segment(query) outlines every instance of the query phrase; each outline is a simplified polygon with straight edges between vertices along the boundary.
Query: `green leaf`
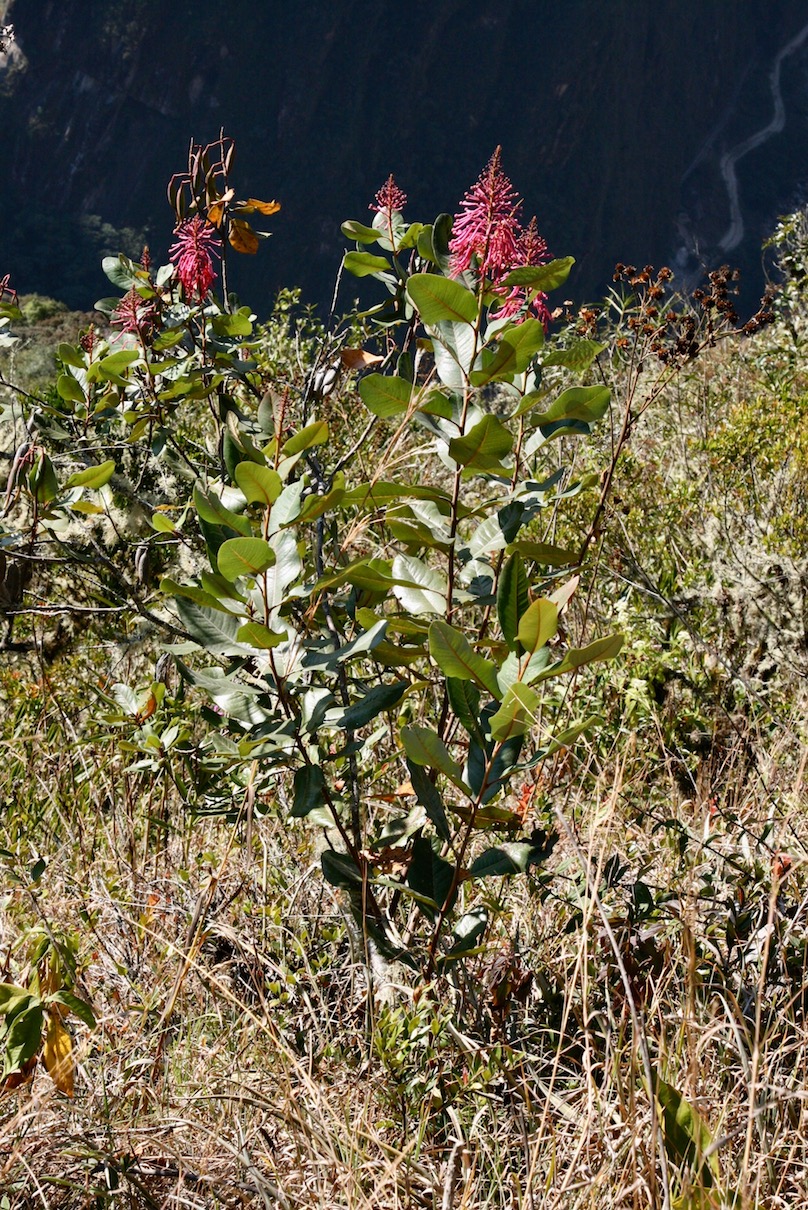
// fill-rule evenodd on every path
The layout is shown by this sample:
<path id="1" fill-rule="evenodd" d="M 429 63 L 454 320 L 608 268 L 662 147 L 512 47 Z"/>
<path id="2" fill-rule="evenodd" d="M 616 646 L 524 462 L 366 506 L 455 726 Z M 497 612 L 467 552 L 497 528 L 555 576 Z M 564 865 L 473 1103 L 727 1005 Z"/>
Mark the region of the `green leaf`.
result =
<path id="1" fill-rule="evenodd" d="M 446 595 L 448 591 L 448 582 L 444 574 L 428 567 L 419 559 L 413 556 L 399 555 L 393 561 L 393 575 L 396 582 L 393 588 L 393 592 L 402 607 L 410 613 L 417 615 L 443 613 L 446 607 Z"/>
<path id="2" fill-rule="evenodd" d="M 275 470 L 250 461 L 238 463 L 235 468 L 235 481 L 249 503 L 259 503 L 265 506 L 269 506 L 279 497 L 283 486 L 281 478 Z"/>
<path id="3" fill-rule="evenodd" d="M 98 369 L 101 376 L 120 385 L 127 385 L 127 380 L 122 377 L 122 372 L 139 359 L 140 355 L 135 349 L 121 349 L 102 358 L 98 364 Z"/>
<path id="4" fill-rule="evenodd" d="M 137 267 L 131 260 L 122 254 L 115 256 L 108 256 L 103 258 L 101 264 L 102 270 L 111 282 L 126 292 L 134 285 L 143 283 L 143 279 L 138 277 Z"/>
<path id="5" fill-rule="evenodd" d="M 96 466 L 89 467 L 82 471 L 71 474 L 64 484 L 66 488 L 80 486 L 92 489 L 99 489 L 109 482 L 116 469 L 114 460 L 110 459 Z"/>
<path id="6" fill-rule="evenodd" d="M 355 240 L 360 243 L 375 243 L 379 237 L 379 232 L 373 228 L 354 220 L 349 220 L 341 224 L 341 231 L 346 238 Z"/>
<path id="7" fill-rule="evenodd" d="M 464 435 L 449 441 L 449 455 L 459 465 L 480 470 L 495 469 L 499 468 L 503 458 L 510 453 L 513 442 L 513 436 L 496 416 L 487 414 Z"/>
<path id="8" fill-rule="evenodd" d="M 620 632 L 597 639 L 582 649 L 570 648 L 560 663 L 549 668 L 542 675 L 540 679 L 544 679 L 571 671 L 592 663 L 615 658 L 623 646 L 624 637 Z"/>
<path id="9" fill-rule="evenodd" d="M 60 1004 L 66 1008 L 75 1016 L 90 1028 L 95 1028 L 96 1022 L 91 1006 L 86 1002 L 68 990 L 61 990 L 48 997 L 48 1003 Z"/>
<path id="10" fill-rule="evenodd" d="M 503 635 L 510 649 L 515 650 L 519 623 L 529 606 L 529 586 L 523 560 L 518 553 L 512 553 L 501 570 L 497 591 L 497 612 Z"/>
<path id="11" fill-rule="evenodd" d="M 287 456 L 295 455 L 315 446 L 325 443 L 328 439 L 329 433 L 328 424 L 324 421 L 316 421 L 308 425 L 288 439 L 282 447 L 282 453 Z"/>
<path id="12" fill-rule="evenodd" d="M 261 623 L 253 621 L 243 624 L 236 633 L 236 640 L 251 647 L 266 650 L 273 648 L 286 641 L 288 636 L 284 633 L 274 631 Z"/>
<path id="13" fill-rule="evenodd" d="M 469 876 L 473 878 L 508 876 L 526 872 L 531 863 L 542 850 L 529 842 L 507 842 L 489 849 L 475 859 L 469 870 Z"/>
<path id="14" fill-rule="evenodd" d="M 549 392 L 547 386 L 542 388 L 525 394 L 521 399 L 518 405 L 511 414 L 511 419 L 517 418 L 525 414 L 536 406 L 546 398 Z"/>
<path id="15" fill-rule="evenodd" d="M 240 576 L 257 576 L 275 563 L 276 559 L 275 552 L 265 540 L 255 537 L 240 537 L 226 540 L 219 549 L 217 557 L 219 573 L 229 581 L 234 581 Z"/>
<path id="16" fill-rule="evenodd" d="M 168 577 L 162 577 L 160 584 L 160 589 L 164 594 L 174 597 L 183 597 L 209 609 L 213 609 L 228 613 L 233 613 L 221 600 L 219 595 L 192 584 L 181 584 Z M 232 598 L 234 592 L 231 588 L 228 598 Z"/>
<path id="17" fill-rule="evenodd" d="M 560 751 L 570 747 L 573 741 L 603 721 L 598 715 L 590 715 L 574 724 L 550 739 L 541 752 L 541 760 L 546 759 Z"/>
<path id="18" fill-rule="evenodd" d="M 360 699 L 353 703 L 334 719 L 332 724 L 347 731 L 354 731 L 364 726 L 375 717 L 394 706 L 401 700 L 409 685 L 408 681 L 397 681 L 375 686 Z"/>
<path id="19" fill-rule="evenodd" d="M 294 535 L 287 529 L 272 536 L 271 545 L 276 557 L 274 566 L 270 566 L 266 572 L 262 590 L 266 600 L 267 608 L 271 611 L 277 611 L 286 599 L 286 592 L 299 576 L 302 570 L 302 563 Z M 281 497 L 276 505 L 276 511 L 280 503 Z"/>
<path id="20" fill-rule="evenodd" d="M 233 337 L 248 336 L 252 333 L 253 327 L 248 309 L 230 314 L 215 315 L 210 323 L 216 336 L 223 337 Z"/>
<path id="21" fill-rule="evenodd" d="M 386 257 L 378 256 L 368 252 L 351 251 L 344 256 L 344 266 L 347 271 L 358 277 L 362 277 L 391 270 L 391 266 Z M 377 239 L 378 233 L 374 233 Z"/>
<path id="22" fill-rule="evenodd" d="M 450 495 L 442 489 L 421 484 L 408 484 L 380 480 L 370 483 L 363 483 L 347 492 L 342 500 L 342 507 L 356 506 L 369 511 L 385 508 L 393 501 L 401 499 L 421 499 L 434 501 L 448 513 L 451 506 Z"/>
<path id="23" fill-rule="evenodd" d="M 339 587 L 346 583 L 367 592 L 376 593 L 386 593 L 395 583 L 388 561 L 377 559 L 359 559 L 337 573 L 325 576 L 316 583 L 314 593 L 327 589 Z"/>
<path id="24" fill-rule="evenodd" d="M 507 330 L 502 334 L 498 348 L 492 360 L 484 369 L 473 371 L 470 375 L 470 380 L 474 386 L 481 386 L 494 380 L 510 379 L 516 374 L 524 372 L 537 352 L 544 346 L 544 326 L 538 319 L 527 318 L 513 330 Z"/>
<path id="25" fill-rule="evenodd" d="M 570 387 L 563 392 L 548 410 L 534 417 L 534 422 L 541 426 L 562 421 L 575 420 L 590 423 L 602 418 L 608 409 L 610 397 L 609 387 L 600 385 L 586 387 Z"/>
<path id="26" fill-rule="evenodd" d="M 588 339 L 581 339 L 563 349 L 554 349 L 542 359 L 542 367 L 561 366 L 580 373 L 587 369 L 600 353 L 606 349 L 607 345 Z"/>
<path id="27" fill-rule="evenodd" d="M 508 541 L 500 514 L 502 510 L 498 512 L 489 514 L 484 521 L 477 525 L 470 537 L 468 548 L 473 558 L 477 559 L 484 555 L 489 555 L 505 548 Z"/>
<path id="28" fill-rule="evenodd" d="M 66 342 L 58 343 L 56 355 L 59 361 L 64 365 L 69 365 L 79 369 L 86 369 L 86 357 L 78 348 Z"/>
<path id="29" fill-rule="evenodd" d="M 417 239 L 418 254 L 421 258 L 439 266 L 445 274 L 449 274 L 451 265 L 451 255 L 449 251 L 449 244 L 453 223 L 453 216 L 445 213 L 437 217 L 434 224 L 424 226 Z"/>
<path id="30" fill-rule="evenodd" d="M 526 653 L 532 656 L 556 634 L 558 626 L 558 609 L 555 603 L 544 598 L 538 598 L 529 607 L 520 620 L 517 632 L 517 639 Z"/>
<path id="31" fill-rule="evenodd" d="M 451 834 L 444 806 L 437 788 L 417 763 L 408 758 L 407 763 L 411 783 L 418 802 L 423 808 L 442 840 L 449 841 Z"/>
<path id="32" fill-rule="evenodd" d="M 468 733 L 482 742 L 482 737 L 479 718 L 480 694 L 479 690 L 474 682 L 453 677 L 446 677 L 446 688 L 450 706 L 453 712 Z"/>
<path id="33" fill-rule="evenodd" d="M 443 391 L 437 389 L 422 393 L 421 400 L 418 404 L 418 410 L 427 414 L 451 420 L 454 414 L 452 403 Z"/>
<path id="34" fill-rule="evenodd" d="M 429 642 L 430 654 L 446 676 L 463 680 L 472 680 L 494 696 L 499 698 L 499 688 L 494 663 L 476 653 L 462 633 L 443 620 L 436 620 L 431 623 L 429 630 Z"/>
<path id="35" fill-rule="evenodd" d="M 362 875 L 356 864 L 350 856 L 325 849 L 321 856 L 321 865 L 324 878 L 330 885 L 349 890 L 362 885 L 363 881 Z"/>
<path id="36" fill-rule="evenodd" d="M 410 382 L 400 377 L 373 373 L 361 379 L 359 386 L 359 394 L 368 410 L 379 418 L 388 419 L 403 414 L 409 408 L 413 388 Z"/>
<path id="37" fill-rule="evenodd" d="M 9 983 L 0 983 L 0 1015 L 5 1016 L 9 1016 L 20 1008 L 24 1000 L 31 998 L 30 994 L 25 988 Z"/>
<path id="38" fill-rule="evenodd" d="M 414 764 L 435 769 L 443 773 L 456 785 L 464 787 L 460 766 L 452 759 L 445 745 L 435 731 L 419 725 L 413 724 L 403 727 L 399 733 L 407 755 Z"/>
<path id="39" fill-rule="evenodd" d="M 296 523 L 301 524 L 309 523 L 335 508 L 340 502 L 345 493 L 345 479 L 342 472 L 338 472 L 334 477 L 331 490 L 322 495 L 317 492 L 312 492 L 304 498 Z M 293 524 L 292 521 L 285 524 Z"/>
<path id="40" fill-rule="evenodd" d="M 501 706 L 490 719 L 490 734 L 495 741 L 505 741 L 514 736 L 524 735 L 536 723 L 540 699 L 540 694 L 530 686 L 520 682 L 515 682 L 507 688 Z"/>
<path id="41" fill-rule="evenodd" d="M 196 644 L 217 655 L 251 655 L 251 649 L 236 641 L 236 635 L 241 621 L 233 615 L 200 605 L 184 597 L 178 597 L 175 601 L 175 607 L 182 623 Z"/>
<path id="42" fill-rule="evenodd" d="M 251 535 L 252 529 L 249 519 L 237 514 L 226 508 L 220 499 L 212 492 L 204 492 L 200 487 L 195 487 L 193 493 L 193 503 L 199 517 L 203 520 L 213 525 L 226 527 L 245 536 Z"/>
<path id="43" fill-rule="evenodd" d="M 37 502 L 41 504 L 47 504 L 56 497 L 59 491 L 59 486 L 51 459 L 44 451 L 40 451 L 28 476 L 29 487 Z"/>
<path id="44" fill-rule="evenodd" d="M 325 781 L 323 772 L 320 765 L 304 765 L 294 773 L 294 795 L 291 816 L 295 818 L 304 818 L 313 810 L 325 805 Z"/>
<path id="45" fill-rule="evenodd" d="M 383 640 L 387 626 L 386 620 L 382 620 L 370 629 L 359 634 L 356 638 L 334 650 L 328 649 L 324 650 L 310 649 L 303 658 L 303 666 L 307 668 L 326 668 L 335 672 L 342 663 L 372 650 Z"/>
<path id="46" fill-rule="evenodd" d="M 529 287 L 547 293 L 559 287 L 566 281 L 570 271 L 575 262 L 574 257 L 566 257 L 551 261 L 541 266 L 518 268 L 510 272 L 501 284 L 510 287 L 518 286 Z"/>
<path id="47" fill-rule="evenodd" d="M 422 836 L 416 839 L 412 847 L 412 857 L 407 873 L 406 883 L 415 894 L 417 903 L 423 912 L 431 919 L 445 904 L 454 880 L 455 868 L 435 852 L 429 840 Z M 453 901 L 458 889 L 454 888 Z"/>
<path id="48" fill-rule="evenodd" d="M 476 906 L 462 916 L 452 931 L 452 936 L 457 939 L 444 956 L 444 960 L 459 957 L 473 949 L 481 939 L 487 927 L 489 918 L 487 909 L 482 906 Z"/>
<path id="49" fill-rule="evenodd" d="M 41 1002 L 32 997 L 29 1006 L 22 1009 L 15 1014 L 9 1026 L 5 1041 L 5 1062 L 3 1072 L 3 1076 L 19 1071 L 39 1050 L 42 1040 L 42 1031 L 44 1020 L 44 1012 Z"/>
<path id="50" fill-rule="evenodd" d="M 525 539 L 518 539 L 508 544 L 508 550 L 540 564 L 552 567 L 563 567 L 576 563 L 578 558 L 578 552 L 546 543 Z"/>
<path id="51" fill-rule="evenodd" d="M 458 281 L 435 274 L 422 273 L 411 276 L 407 283 L 407 291 L 425 323 L 431 325 L 443 322 L 460 322 L 472 325 L 477 321 L 478 305 L 475 295 Z"/>
<path id="52" fill-rule="evenodd" d="M 72 374 L 62 373 L 58 375 L 56 386 L 57 392 L 62 399 L 69 402 L 82 403 L 86 403 L 86 397 L 84 391 L 79 383 Z"/>
<path id="53" fill-rule="evenodd" d="M 714 1142 L 711 1132 L 697 1110 L 676 1088 L 665 1081 L 652 1069 L 655 1096 L 661 1109 L 662 1125 L 666 1151 L 672 1160 L 689 1168 L 694 1178 L 701 1181 L 704 1186 L 711 1187 L 720 1177 L 718 1158 L 714 1151 L 707 1156 Z"/>
<path id="54" fill-rule="evenodd" d="M 452 391 L 461 392 L 465 390 L 467 376 L 472 368 L 476 347 L 476 338 L 475 329 L 466 322 L 444 322 L 437 324 L 433 332 L 432 344 L 436 370 L 443 385 Z"/>

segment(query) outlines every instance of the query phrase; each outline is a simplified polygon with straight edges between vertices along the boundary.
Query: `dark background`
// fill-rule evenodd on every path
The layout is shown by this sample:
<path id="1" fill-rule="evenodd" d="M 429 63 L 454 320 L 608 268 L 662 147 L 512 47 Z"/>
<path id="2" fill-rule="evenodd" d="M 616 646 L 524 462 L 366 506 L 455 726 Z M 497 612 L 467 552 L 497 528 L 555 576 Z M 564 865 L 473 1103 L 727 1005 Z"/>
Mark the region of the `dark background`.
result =
<path id="1" fill-rule="evenodd" d="M 803 0 L 655 0 L 416 0 L 412 3 L 243 0 L 237 5 L 176 0 L 0 0 L 0 17 L 15 24 L 18 44 L 0 66 L 0 267 L 20 292 L 40 291 L 82 308 L 110 290 L 97 265 L 102 254 L 122 249 L 136 256 L 145 237 L 158 261 L 165 258 L 174 221 L 164 195 L 167 179 L 185 166 L 189 139 L 208 141 L 223 127 L 238 142 L 234 181 L 239 195 L 279 199 L 283 212 L 266 222 L 274 236 L 255 258 L 238 257 L 232 284 L 259 310 L 266 310 L 280 285 L 301 286 L 307 301 L 326 302 L 344 243 L 338 225 L 346 217 L 368 220 L 368 204 L 390 171 L 410 197 L 406 217 L 429 222 L 440 210 L 452 210 L 500 142 L 506 171 L 525 200 L 525 219 L 535 212 L 553 254 L 578 258 L 567 292 L 579 302 L 605 291 L 615 261 L 674 265 L 680 283 L 693 285 L 699 268 L 729 261 L 742 267 L 748 308 L 763 285 L 760 245 L 780 214 L 801 204 L 808 179 L 808 39 L 782 61 L 783 128 L 737 162 L 744 239 L 729 251 L 719 247 L 731 221 L 721 157 L 769 124 L 775 110 L 770 75 L 776 55 L 808 22 Z"/>

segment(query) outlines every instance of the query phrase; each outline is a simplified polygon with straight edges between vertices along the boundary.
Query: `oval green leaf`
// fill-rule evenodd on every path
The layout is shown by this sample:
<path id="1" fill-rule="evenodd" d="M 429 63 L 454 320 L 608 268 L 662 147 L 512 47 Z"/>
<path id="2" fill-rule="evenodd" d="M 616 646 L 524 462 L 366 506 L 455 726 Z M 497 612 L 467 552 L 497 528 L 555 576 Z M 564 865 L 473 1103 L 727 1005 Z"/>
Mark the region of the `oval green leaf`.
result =
<path id="1" fill-rule="evenodd" d="M 240 537 L 226 540 L 219 549 L 217 558 L 219 573 L 229 581 L 234 581 L 240 576 L 257 576 L 275 563 L 275 553 L 268 543 L 262 539 L 253 537 Z"/>
<path id="2" fill-rule="evenodd" d="M 562 392 L 548 410 L 534 417 L 534 422 L 540 426 L 560 421 L 575 420 L 588 423 L 601 419 L 608 409 L 610 397 L 609 387 L 600 385 L 586 387 L 571 387 Z"/>
<path id="3" fill-rule="evenodd" d="M 63 373 L 57 377 L 57 392 L 62 399 L 69 402 L 82 403 L 87 402 L 83 389 L 76 379 L 71 374 Z"/>
<path id="4" fill-rule="evenodd" d="M 344 260 L 345 269 L 356 277 L 363 277 L 391 270 L 390 262 L 384 257 L 367 252 L 352 251 L 346 254 Z M 374 233 L 374 238 L 378 238 L 378 233 Z"/>
<path id="5" fill-rule="evenodd" d="M 418 310 L 424 322 L 431 325 L 443 322 L 460 322 L 473 325 L 477 321 L 478 307 L 476 296 L 457 281 L 434 274 L 414 274 L 407 282 L 407 292 Z"/>
<path id="6" fill-rule="evenodd" d="M 472 680 L 498 698 L 500 693 L 494 663 L 476 653 L 469 642 L 462 633 L 444 621 L 439 619 L 432 622 L 429 628 L 429 642 L 430 654 L 444 674 L 448 677 L 460 680 Z"/>
<path id="7" fill-rule="evenodd" d="M 370 412 L 380 418 L 387 419 L 403 414 L 409 406 L 412 393 L 412 383 L 398 376 L 390 376 L 374 373 L 363 378 L 359 385 L 359 393 L 363 402 Z"/>
<path id="8" fill-rule="evenodd" d="M 284 455 L 291 456 L 302 452 L 312 447 L 326 442 L 329 434 L 328 424 L 324 421 L 314 421 L 295 434 L 284 443 L 282 450 Z"/>
<path id="9" fill-rule="evenodd" d="M 265 506 L 271 505 L 278 497 L 282 490 L 282 481 L 278 473 L 272 469 L 253 462 L 240 462 L 235 468 L 235 477 L 237 485 L 249 503 L 259 503 Z"/>
<path id="10" fill-rule="evenodd" d="M 426 727 L 413 724 L 403 727 L 399 733 L 408 758 L 416 765 L 435 769 L 445 774 L 453 782 L 463 788 L 462 769 L 451 757 L 447 748 L 436 732 Z"/>
<path id="11" fill-rule="evenodd" d="M 260 622 L 248 622 L 241 626 L 237 632 L 236 637 L 237 641 L 252 647 L 267 650 L 272 648 L 287 640 L 286 634 L 271 630 Z"/>
<path id="12" fill-rule="evenodd" d="M 115 461 L 110 459 L 96 466 L 89 467 L 82 471 L 71 474 L 65 484 L 66 488 L 80 486 L 92 489 L 99 489 L 107 483 L 115 472 Z"/>
<path id="13" fill-rule="evenodd" d="M 354 220 L 349 220 L 342 223 L 341 228 L 342 234 L 347 238 L 363 244 L 375 243 L 379 237 L 379 232 L 373 228 Z"/>
<path id="14" fill-rule="evenodd" d="M 532 656 L 540 649 L 555 635 L 558 625 L 558 609 L 555 603 L 545 598 L 538 598 L 528 608 L 520 620 L 516 637 L 526 653 Z"/>
<path id="15" fill-rule="evenodd" d="M 510 453 L 514 438 L 497 417 L 488 413 L 463 436 L 449 441 L 449 455 L 459 465 L 481 470 L 499 468 L 503 458 Z"/>
<path id="16" fill-rule="evenodd" d="M 561 286 L 566 280 L 575 261 L 574 257 L 567 257 L 554 260 L 540 266 L 518 268 L 509 273 L 502 284 L 509 287 L 518 286 L 533 288 L 543 292 L 549 292 Z"/>

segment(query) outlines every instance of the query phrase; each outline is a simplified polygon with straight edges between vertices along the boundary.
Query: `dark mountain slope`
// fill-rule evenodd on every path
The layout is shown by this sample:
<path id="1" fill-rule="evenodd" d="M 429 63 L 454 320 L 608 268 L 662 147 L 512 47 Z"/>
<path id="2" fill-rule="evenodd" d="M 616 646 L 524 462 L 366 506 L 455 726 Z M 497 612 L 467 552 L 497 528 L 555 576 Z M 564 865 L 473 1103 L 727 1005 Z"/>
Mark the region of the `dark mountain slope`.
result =
<path id="1" fill-rule="evenodd" d="M 604 287 L 613 261 L 668 260 L 686 235 L 713 262 L 731 216 L 721 157 L 770 120 L 773 103 L 769 73 L 777 52 L 799 32 L 807 17 L 800 0 L 738 5 L 614 0 L 605 5 L 582 0 L 447 0 L 396 5 L 302 0 L 295 6 L 249 0 L 230 10 L 220 4 L 132 0 L 11 0 L 4 13 L 16 25 L 17 45 L 0 73 L 1 271 L 10 270 L 19 289 L 51 293 L 78 307 L 107 290 L 96 264 L 100 254 L 124 244 L 134 253 L 144 235 L 162 257 L 171 237 L 171 213 L 164 201 L 166 180 L 183 166 L 190 136 L 205 142 L 223 125 L 239 144 L 236 179 L 241 192 L 280 199 L 284 211 L 271 223 L 276 236 L 253 264 L 240 263 L 237 284 L 252 301 L 265 304 L 280 284 L 301 284 L 309 298 L 325 299 L 337 261 L 342 217 L 366 215 L 369 200 L 391 169 L 410 196 L 412 217 L 428 218 L 454 204 L 500 142 L 506 167 L 555 252 L 576 254 L 580 265 L 570 287 L 579 297 Z M 737 163 L 745 236 L 730 258 L 754 265 L 764 228 L 799 192 L 806 149 L 806 42 L 782 63 L 785 126 Z"/>

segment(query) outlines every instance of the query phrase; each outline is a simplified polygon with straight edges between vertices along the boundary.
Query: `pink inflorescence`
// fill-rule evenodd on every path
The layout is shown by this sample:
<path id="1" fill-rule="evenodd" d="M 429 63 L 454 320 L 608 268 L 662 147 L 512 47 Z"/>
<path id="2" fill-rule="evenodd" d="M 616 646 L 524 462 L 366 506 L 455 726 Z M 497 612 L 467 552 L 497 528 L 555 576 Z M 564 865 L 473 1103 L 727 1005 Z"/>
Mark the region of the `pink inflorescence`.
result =
<path id="1" fill-rule="evenodd" d="M 402 211 L 407 202 L 407 196 L 397 185 L 391 173 L 384 185 L 375 195 L 375 202 L 370 204 L 369 209 L 389 215 L 393 212 Z"/>
<path id="2" fill-rule="evenodd" d="M 514 286 L 504 295 L 502 303 L 497 312 L 497 318 L 513 318 L 525 310 L 532 310 L 547 329 L 551 318 L 547 295 L 541 292 L 528 302 L 528 293 L 526 287 Z M 546 242 L 538 232 L 536 216 L 532 216 L 528 226 L 520 234 L 517 240 L 516 257 L 511 268 L 534 267 L 546 262 L 549 258 Z"/>
<path id="3" fill-rule="evenodd" d="M 461 201 L 459 211 L 455 216 L 449 250 L 452 256 L 452 268 L 455 275 L 474 266 L 479 274 L 495 282 L 514 264 L 520 227 L 518 219 L 521 203 L 510 181 L 501 169 L 501 148 L 497 147 L 483 173 Z"/>
<path id="4" fill-rule="evenodd" d="M 522 203 L 501 166 L 501 148 L 497 147 L 483 173 L 461 201 L 459 212 L 455 215 L 449 248 L 452 258 L 452 270 L 455 276 L 470 268 L 487 280 L 492 289 L 503 297 L 496 316 L 503 318 L 515 318 L 532 310 L 546 327 L 550 318 L 546 295 L 540 293 L 531 300 L 525 287 L 506 288 L 501 282 L 513 268 L 539 266 L 549 259 L 546 243 L 538 231 L 535 216 L 523 230 L 519 220 Z"/>
<path id="5" fill-rule="evenodd" d="M 175 230 L 176 242 L 171 246 L 169 254 L 187 298 L 202 300 L 207 296 L 216 277 L 212 256 L 220 256 L 217 234 L 214 227 L 204 219 L 196 216 L 179 225 Z"/>
<path id="6" fill-rule="evenodd" d="M 110 324 L 120 327 L 122 333 L 135 333 L 147 340 L 151 337 L 156 322 L 157 314 L 154 302 L 150 300 L 144 300 L 133 286 L 121 299 L 110 318 Z"/>

